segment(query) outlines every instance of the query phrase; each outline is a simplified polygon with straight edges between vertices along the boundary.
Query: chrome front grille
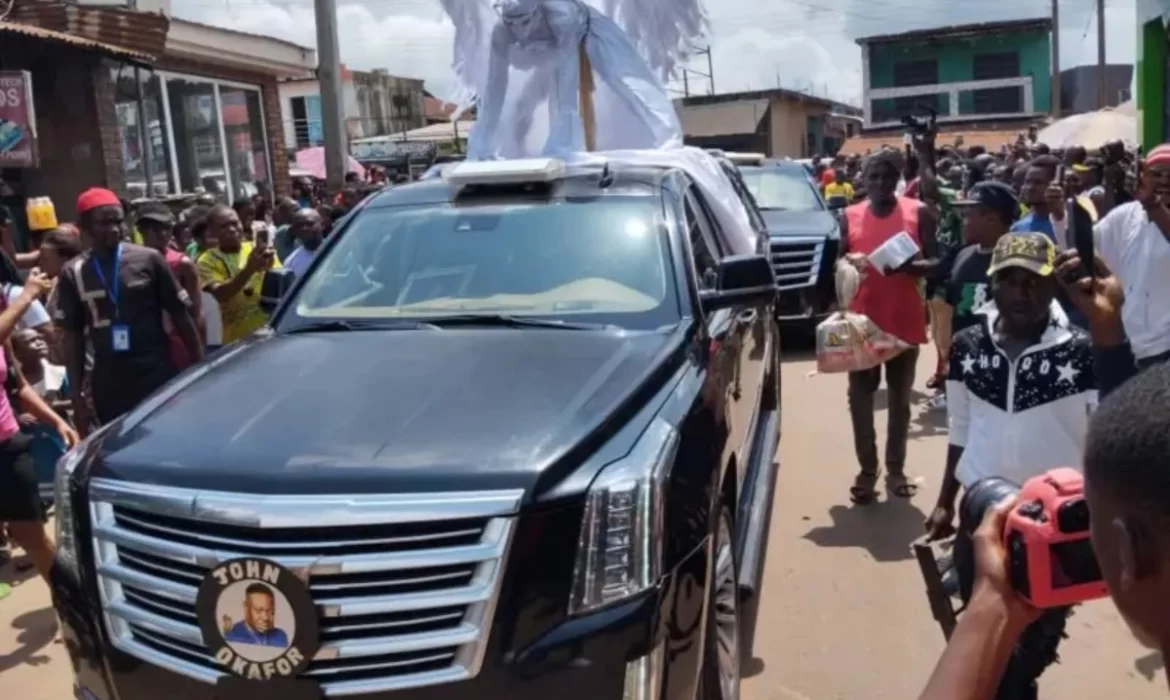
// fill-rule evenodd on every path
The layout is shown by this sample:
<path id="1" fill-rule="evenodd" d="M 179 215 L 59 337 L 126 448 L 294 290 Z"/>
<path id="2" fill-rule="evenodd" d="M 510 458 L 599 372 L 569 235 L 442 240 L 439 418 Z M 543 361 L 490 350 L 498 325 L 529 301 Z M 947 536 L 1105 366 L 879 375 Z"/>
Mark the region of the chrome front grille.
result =
<path id="1" fill-rule="evenodd" d="M 771 239 L 770 244 L 771 259 L 779 290 L 798 289 L 816 285 L 825 249 L 825 237 L 785 237 Z"/>
<path id="2" fill-rule="evenodd" d="M 320 649 L 304 675 L 319 680 L 328 697 L 417 687 L 471 678 L 478 672 L 488 637 L 514 521 L 522 491 L 409 495 L 264 496 L 178 489 L 95 479 L 90 489 L 95 560 L 105 621 L 116 648 L 141 659 L 212 684 L 221 673 L 204 645 L 194 610 L 195 595 L 206 572 L 223 561 L 251 555 L 272 559 L 293 570 L 304 570 L 321 619 Z"/>

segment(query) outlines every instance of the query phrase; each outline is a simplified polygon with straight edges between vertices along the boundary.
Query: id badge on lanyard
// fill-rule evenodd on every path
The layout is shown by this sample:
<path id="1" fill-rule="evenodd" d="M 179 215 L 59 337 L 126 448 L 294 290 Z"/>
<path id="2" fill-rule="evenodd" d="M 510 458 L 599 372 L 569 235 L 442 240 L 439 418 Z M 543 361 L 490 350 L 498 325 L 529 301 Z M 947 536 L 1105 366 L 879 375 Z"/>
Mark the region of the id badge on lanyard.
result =
<path id="1" fill-rule="evenodd" d="M 100 283 L 105 290 L 113 310 L 113 317 L 110 328 L 111 336 L 111 346 L 114 352 L 128 352 L 130 348 L 130 338 L 129 327 L 121 322 L 119 302 L 120 289 L 119 285 L 120 267 L 120 260 L 122 247 L 119 243 L 114 252 L 111 278 L 108 284 L 102 269 L 101 265 L 96 256 L 90 256 L 94 271 Z"/>

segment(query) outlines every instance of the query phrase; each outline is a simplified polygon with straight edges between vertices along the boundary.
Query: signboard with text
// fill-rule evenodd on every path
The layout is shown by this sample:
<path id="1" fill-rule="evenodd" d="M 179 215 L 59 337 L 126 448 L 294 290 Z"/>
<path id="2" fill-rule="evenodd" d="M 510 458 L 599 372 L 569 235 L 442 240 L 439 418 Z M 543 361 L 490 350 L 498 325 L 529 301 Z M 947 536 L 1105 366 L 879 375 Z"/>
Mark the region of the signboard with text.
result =
<path id="1" fill-rule="evenodd" d="M 32 91 L 32 77 L 28 71 L 0 71 L 0 168 L 29 168 L 38 166 L 36 124 Z"/>

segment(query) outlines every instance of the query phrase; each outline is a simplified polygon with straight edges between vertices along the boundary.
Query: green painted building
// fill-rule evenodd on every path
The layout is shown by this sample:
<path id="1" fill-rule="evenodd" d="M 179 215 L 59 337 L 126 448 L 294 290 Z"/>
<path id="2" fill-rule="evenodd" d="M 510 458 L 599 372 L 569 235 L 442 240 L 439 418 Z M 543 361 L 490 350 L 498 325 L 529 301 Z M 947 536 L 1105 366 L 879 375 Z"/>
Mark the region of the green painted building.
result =
<path id="1" fill-rule="evenodd" d="M 926 106 L 938 111 L 940 122 L 970 122 L 984 120 L 1025 119 L 1048 113 L 1051 106 L 1051 20 L 1039 19 L 954 26 L 858 39 L 863 53 L 863 73 L 867 128 L 881 128 L 898 123 L 904 115 Z"/>
<path id="2" fill-rule="evenodd" d="M 1170 102 L 1167 97 L 1170 87 L 1167 22 L 1170 17 L 1170 0 L 1140 0 L 1137 4 L 1137 35 L 1136 96 L 1138 115 L 1138 137 L 1144 152 L 1160 144 L 1170 141 Z"/>

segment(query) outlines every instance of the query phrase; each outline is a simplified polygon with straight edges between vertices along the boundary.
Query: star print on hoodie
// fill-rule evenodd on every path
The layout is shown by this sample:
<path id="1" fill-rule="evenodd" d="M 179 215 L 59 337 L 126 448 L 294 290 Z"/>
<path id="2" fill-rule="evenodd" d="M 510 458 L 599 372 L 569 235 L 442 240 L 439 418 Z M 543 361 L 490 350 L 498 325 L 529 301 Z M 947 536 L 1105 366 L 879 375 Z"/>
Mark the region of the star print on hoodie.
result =
<path id="1" fill-rule="evenodd" d="M 1084 439 L 1090 414 L 1098 398 L 1090 337 L 1082 330 L 1071 325 L 1058 302 L 1052 302 L 1051 319 L 1039 342 L 1023 351 L 1014 362 L 996 344 L 991 330 L 999 314 L 992 301 L 980 310 L 982 322 L 956 333 L 950 353 L 946 387 L 950 444 L 965 448 L 955 474 L 964 487 L 988 476 L 998 476 L 1020 483 L 1053 467 L 1068 466 L 1080 469 Z"/>

